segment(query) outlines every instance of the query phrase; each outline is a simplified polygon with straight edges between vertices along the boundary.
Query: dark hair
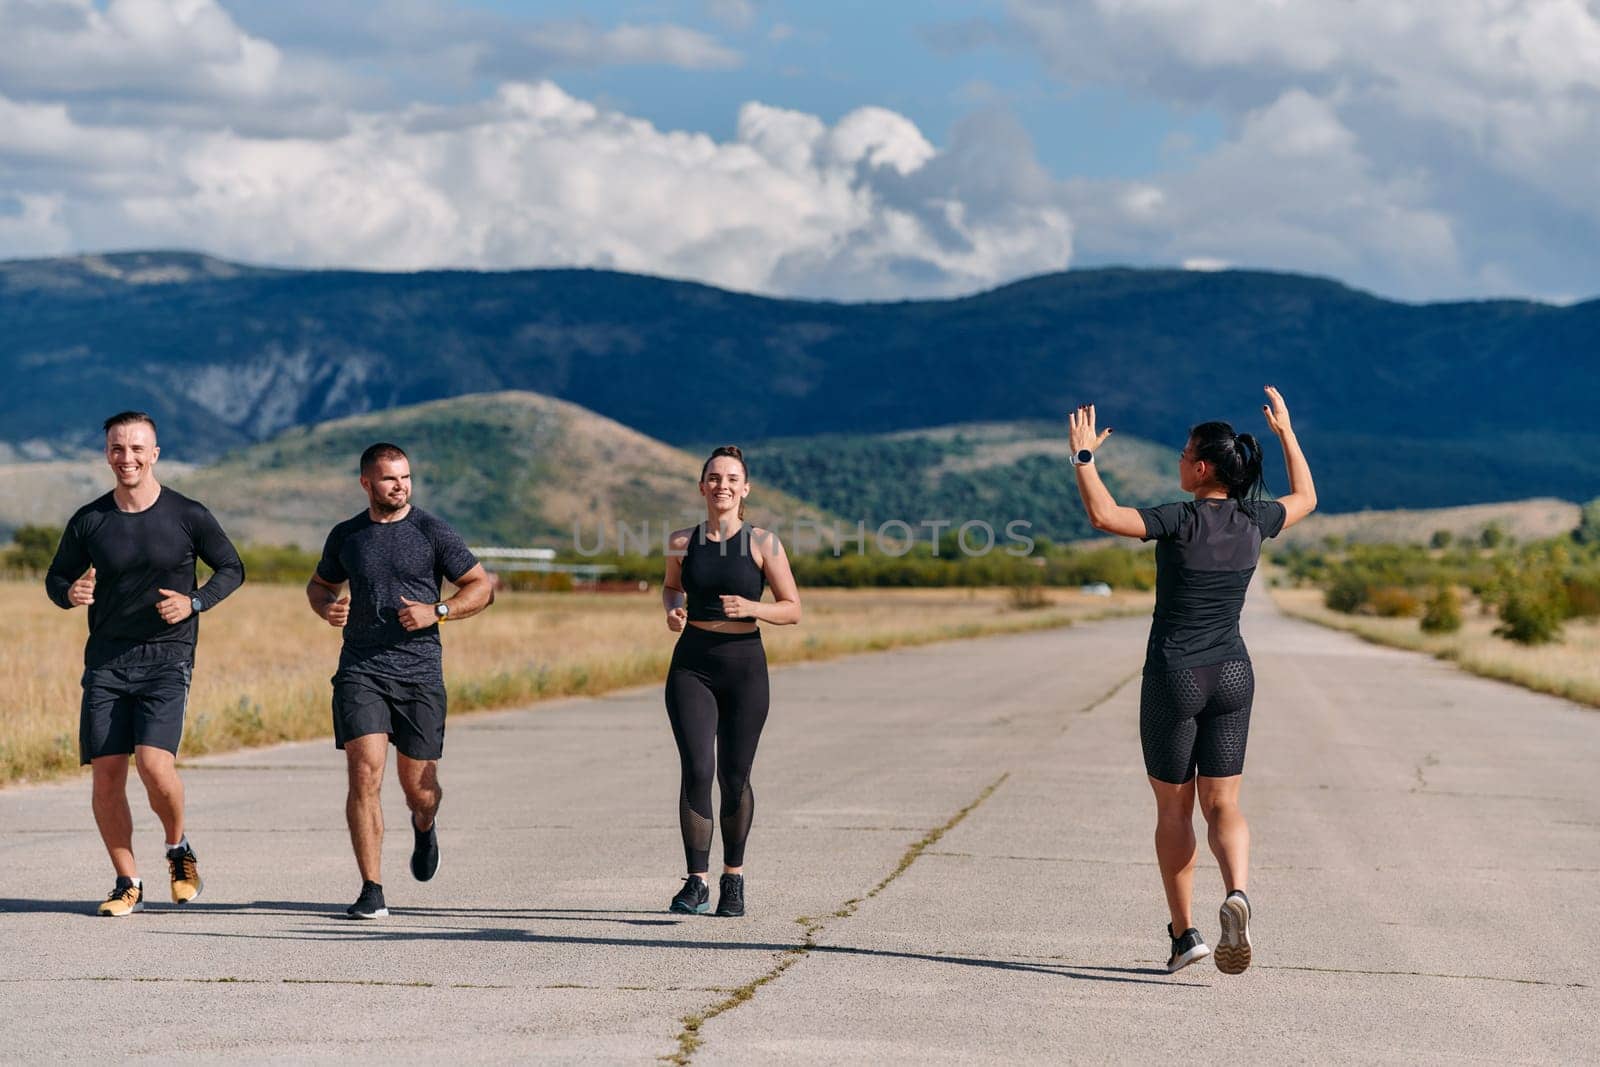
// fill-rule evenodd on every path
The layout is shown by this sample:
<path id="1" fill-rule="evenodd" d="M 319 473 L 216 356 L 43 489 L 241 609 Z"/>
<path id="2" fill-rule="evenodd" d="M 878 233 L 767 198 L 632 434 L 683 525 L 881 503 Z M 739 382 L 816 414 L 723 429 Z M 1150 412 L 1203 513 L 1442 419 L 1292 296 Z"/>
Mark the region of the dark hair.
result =
<path id="1" fill-rule="evenodd" d="M 712 461 L 720 457 L 730 457 L 738 461 L 744 474 L 747 483 L 749 479 L 748 468 L 740 448 L 734 445 L 717 447 L 706 460 L 703 465 L 700 480 L 704 481 Z M 743 499 L 740 499 L 738 516 L 742 520 L 745 516 L 745 504 Z"/>
<path id="2" fill-rule="evenodd" d="M 156 423 L 150 415 L 144 412 L 131 410 L 121 412 L 111 416 L 104 421 L 103 432 L 109 434 L 110 430 L 118 426 L 141 422 L 149 425 L 154 436 L 157 432 Z"/>
<path id="3" fill-rule="evenodd" d="M 399 446 L 386 442 L 380 442 L 371 445 L 361 453 L 359 468 L 362 475 L 367 475 L 381 460 L 400 459 L 408 459 L 407 454 Z"/>
<path id="4" fill-rule="evenodd" d="M 1218 481 L 1226 488 L 1230 497 L 1236 499 L 1259 499 L 1264 487 L 1262 450 L 1256 438 L 1248 433 L 1236 434 L 1229 422 L 1213 421 L 1194 426 L 1190 432 L 1194 458 L 1211 463 Z"/>

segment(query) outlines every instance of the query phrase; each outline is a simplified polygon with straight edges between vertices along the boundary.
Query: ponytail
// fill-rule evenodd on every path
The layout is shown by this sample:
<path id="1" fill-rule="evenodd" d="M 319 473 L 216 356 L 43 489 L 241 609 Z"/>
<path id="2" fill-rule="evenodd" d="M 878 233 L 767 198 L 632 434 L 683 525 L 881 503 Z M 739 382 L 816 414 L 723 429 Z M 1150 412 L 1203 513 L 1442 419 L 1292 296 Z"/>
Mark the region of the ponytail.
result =
<path id="1" fill-rule="evenodd" d="M 1262 449 L 1256 437 L 1250 433 L 1235 434 L 1230 424 L 1218 420 L 1197 425 L 1190 432 L 1195 458 L 1209 462 L 1214 469 L 1216 479 L 1234 499 L 1260 499 L 1264 486 Z"/>

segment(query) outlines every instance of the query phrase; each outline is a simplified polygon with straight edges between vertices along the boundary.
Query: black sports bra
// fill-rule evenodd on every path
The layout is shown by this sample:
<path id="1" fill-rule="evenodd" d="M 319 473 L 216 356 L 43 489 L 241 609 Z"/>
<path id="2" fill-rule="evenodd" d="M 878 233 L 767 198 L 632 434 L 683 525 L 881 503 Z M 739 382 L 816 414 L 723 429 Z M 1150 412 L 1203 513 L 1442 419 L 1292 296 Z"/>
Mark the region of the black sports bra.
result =
<path id="1" fill-rule="evenodd" d="M 736 595 L 752 601 L 760 601 L 765 587 L 764 575 L 751 554 L 749 526 L 746 522 L 731 538 L 718 542 L 707 541 L 703 524 L 695 529 L 686 547 L 681 569 L 681 579 L 687 602 L 687 616 L 690 621 L 725 621 L 728 617 L 723 613 L 720 596 Z"/>

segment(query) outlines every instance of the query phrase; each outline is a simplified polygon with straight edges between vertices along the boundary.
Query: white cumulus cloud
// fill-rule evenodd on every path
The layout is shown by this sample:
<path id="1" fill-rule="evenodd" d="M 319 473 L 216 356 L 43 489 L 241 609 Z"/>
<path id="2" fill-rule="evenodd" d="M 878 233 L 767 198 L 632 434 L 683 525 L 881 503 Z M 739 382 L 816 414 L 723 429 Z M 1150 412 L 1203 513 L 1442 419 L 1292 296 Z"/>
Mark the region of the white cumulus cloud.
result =
<path id="1" fill-rule="evenodd" d="M 1038 55 L 1055 78 L 1072 84 L 1116 85 L 1187 111 L 1202 107 L 1227 122 L 1224 141 L 1171 170 L 1129 182 L 1080 186 L 1077 220 L 1083 254 L 1170 257 L 1192 248 L 1237 262 L 1338 273 L 1387 292 L 1422 297 L 1511 290 L 1531 292 L 1571 289 L 1574 272 L 1600 286 L 1600 198 L 1594 195 L 1600 149 L 1600 4 L 1587 0 L 1346 0 L 1335 3 L 1289 3 L 1271 0 L 1010 0 L 1003 24 L 947 29 L 945 43 L 965 32 L 974 43 L 1001 40 Z"/>
<path id="2" fill-rule="evenodd" d="M 812 115 L 750 103 L 741 108 L 736 135 L 722 142 L 703 134 L 659 129 L 648 122 L 574 97 L 547 81 L 503 84 L 493 97 L 459 106 L 347 113 L 337 136 L 255 136 L 230 129 L 102 128 L 79 122 L 62 106 L 1 100 L 0 173 L 0 196 L 16 199 L 8 219 L 0 198 L 0 254 L 41 254 L 96 247 L 189 246 L 250 261 L 388 269 L 586 265 L 691 278 L 743 290 L 853 299 L 965 292 L 1069 263 L 1072 237 L 1062 188 L 1040 170 L 1025 139 L 989 124 L 956 132 L 948 146 L 938 149 L 905 117 L 877 107 L 853 111 L 831 125 Z M 29 165 L 40 157 L 79 176 L 63 194 Z"/>

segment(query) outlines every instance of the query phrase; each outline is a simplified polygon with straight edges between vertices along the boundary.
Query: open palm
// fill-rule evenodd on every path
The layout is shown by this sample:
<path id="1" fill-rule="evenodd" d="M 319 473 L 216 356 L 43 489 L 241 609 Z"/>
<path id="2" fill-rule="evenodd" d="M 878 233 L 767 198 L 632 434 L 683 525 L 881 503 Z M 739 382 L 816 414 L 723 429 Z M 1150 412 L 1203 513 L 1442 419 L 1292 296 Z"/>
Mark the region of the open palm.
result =
<path id="1" fill-rule="evenodd" d="M 1271 403 L 1263 405 L 1263 410 L 1270 427 L 1275 434 L 1282 436 L 1292 430 L 1289 412 L 1281 394 L 1273 386 L 1265 386 L 1265 391 Z"/>
<path id="2" fill-rule="evenodd" d="M 1076 411 L 1069 415 L 1069 441 L 1074 452 L 1086 449 L 1092 452 L 1098 449 L 1111 434 L 1112 430 L 1108 428 L 1097 433 L 1095 408 L 1092 404 L 1079 406 Z"/>

